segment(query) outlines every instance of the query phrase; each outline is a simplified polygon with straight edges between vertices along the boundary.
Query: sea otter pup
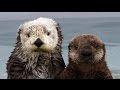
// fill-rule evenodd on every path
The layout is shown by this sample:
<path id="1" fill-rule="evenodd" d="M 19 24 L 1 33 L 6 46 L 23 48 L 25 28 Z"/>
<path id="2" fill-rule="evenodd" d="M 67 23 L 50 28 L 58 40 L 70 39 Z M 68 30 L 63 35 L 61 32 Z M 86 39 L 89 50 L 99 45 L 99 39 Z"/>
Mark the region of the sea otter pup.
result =
<path id="1" fill-rule="evenodd" d="M 57 78 L 58 79 L 112 79 L 112 76 L 110 70 L 109 70 L 105 60 L 105 46 L 101 39 L 94 35 L 89 35 L 85 34 L 83 35 L 79 35 L 73 38 L 69 44 L 69 63 L 65 69 Z"/>
<path id="2" fill-rule="evenodd" d="M 19 30 L 17 38 L 17 42 L 15 47 L 7 63 L 7 67 L 8 79 L 54 79 L 54 77 L 62 71 L 64 70 L 65 64 L 63 60 L 61 47 L 62 45 L 62 41 L 63 39 L 60 26 L 59 25 L 59 24 L 52 19 L 43 17 L 38 18 L 38 19 L 26 22 L 20 26 L 18 30 Z"/>

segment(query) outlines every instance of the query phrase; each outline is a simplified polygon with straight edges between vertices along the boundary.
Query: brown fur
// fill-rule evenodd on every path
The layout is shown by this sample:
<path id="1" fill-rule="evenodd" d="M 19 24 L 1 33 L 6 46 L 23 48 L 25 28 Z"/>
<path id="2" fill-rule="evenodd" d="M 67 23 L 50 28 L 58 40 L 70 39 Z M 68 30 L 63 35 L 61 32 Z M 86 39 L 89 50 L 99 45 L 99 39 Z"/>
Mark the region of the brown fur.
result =
<path id="1" fill-rule="evenodd" d="M 69 63 L 62 73 L 56 78 L 58 79 L 112 79 L 112 76 L 110 70 L 109 70 L 105 60 L 105 46 L 103 42 L 97 37 L 93 35 L 80 35 L 82 36 L 78 36 L 73 39 L 72 40 L 69 44 L 69 59 Z M 96 61 L 95 57 L 93 56 L 97 53 L 96 52 L 100 50 L 101 48 L 104 52 L 103 56 L 98 60 L 100 61 Z M 84 50 L 88 50 L 92 53 L 90 58 L 89 59 L 88 61 L 86 58 L 88 56 L 84 57 L 81 55 Z M 70 53 L 73 53 L 71 52 L 76 52 L 76 54 L 72 56 Z"/>

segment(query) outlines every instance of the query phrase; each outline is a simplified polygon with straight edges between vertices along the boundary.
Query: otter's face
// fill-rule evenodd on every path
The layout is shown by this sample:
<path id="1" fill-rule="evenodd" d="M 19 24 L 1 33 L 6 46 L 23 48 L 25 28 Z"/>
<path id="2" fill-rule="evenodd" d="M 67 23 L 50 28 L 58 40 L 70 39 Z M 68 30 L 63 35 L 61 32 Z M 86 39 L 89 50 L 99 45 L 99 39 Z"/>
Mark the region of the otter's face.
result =
<path id="1" fill-rule="evenodd" d="M 76 36 L 78 37 L 73 38 L 69 45 L 69 57 L 72 62 L 79 63 L 96 63 L 103 59 L 103 58 L 105 54 L 105 47 L 103 42 L 97 37 L 93 35 L 83 35 L 79 36 Z"/>
<path id="2" fill-rule="evenodd" d="M 22 44 L 22 48 L 27 51 L 30 52 L 50 52 L 57 46 L 58 40 L 58 34 L 56 29 L 56 25 L 52 24 L 48 25 L 43 24 L 45 23 L 40 23 L 36 21 L 38 20 L 34 21 L 28 22 L 22 25 L 19 29 L 20 30 L 21 30 L 19 34 L 20 34 L 20 41 Z"/>

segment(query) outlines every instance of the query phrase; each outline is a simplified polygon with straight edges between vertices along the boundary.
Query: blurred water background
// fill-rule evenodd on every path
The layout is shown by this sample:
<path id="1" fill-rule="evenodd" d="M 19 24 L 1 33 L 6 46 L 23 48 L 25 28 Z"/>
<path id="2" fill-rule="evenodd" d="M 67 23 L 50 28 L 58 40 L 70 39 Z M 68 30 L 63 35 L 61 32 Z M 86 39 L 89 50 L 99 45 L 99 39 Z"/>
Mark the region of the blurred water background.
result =
<path id="1" fill-rule="evenodd" d="M 100 18 L 55 18 L 55 19 L 60 25 L 61 26 L 64 39 L 63 42 L 63 56 L 66 64 L 67 66 L 68 60 L 68 47 L 67 49 L 70 39 L 71 41 L 71 38 L 78 34 L 94 34 L 100 37 L 104 42 L 106 46 L 106 59 L 108 66 L 110 69 L 114 78 L 120 78 L 120 59 L 119 61 L 120 53 L 120 18 L 118 17 L 112 17 L 106 18 L 108 17 L 104 17 Z M 7 78 L 6 69 L 6 63 L 15 45 L 17 33 L 17 30 L 20 24 L 21 24 L 29 20 L 3 20 L 5 21 L 0 21 L 0 79 L 5 79 Z"/>

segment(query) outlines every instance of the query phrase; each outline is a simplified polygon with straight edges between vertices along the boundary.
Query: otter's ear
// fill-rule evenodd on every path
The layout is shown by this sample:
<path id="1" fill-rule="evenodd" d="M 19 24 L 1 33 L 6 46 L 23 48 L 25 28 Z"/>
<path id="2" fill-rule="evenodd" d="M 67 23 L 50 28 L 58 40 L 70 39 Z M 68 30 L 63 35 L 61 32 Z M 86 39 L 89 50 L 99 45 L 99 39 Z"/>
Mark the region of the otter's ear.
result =
<path id="1" fill-rule="evenodd" d="M 20 34 L 22 30 L 20 29 L 19 28 L 17 39 L 18 42 L 21 41 L 20 36 Z"/>
<path id="2" fill-rule="evenodd" d="M 105 57 L 106 52 L 106 48 L 104 43 L 103 45 L 104 55 Z"/>
<path id="3" fill-rule="evenodd" d="M 68 46 L 68 50 L 70 50 L 70 43 Z"/>
<path id="4" fill-rule="evenodd" d="M 70 43 L 68 46 L 68 54 L 70 51 Z"/>
<path id="5" fill-rule="evenodd" d="M 56 28 L 57 30 L 61 30 L 61 28 L 58 22 Z"/>
<path id="6" fill-rule="evenodd" d="M 62 33 L 61 28 L 58 22 L 56 26 L 56 27 L 58 34 L 59 39 L 58 42 L 59 40 L 58 45 L 59 43 L 61 47 L 62 43 L 63 37 Z"/>

